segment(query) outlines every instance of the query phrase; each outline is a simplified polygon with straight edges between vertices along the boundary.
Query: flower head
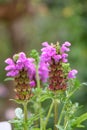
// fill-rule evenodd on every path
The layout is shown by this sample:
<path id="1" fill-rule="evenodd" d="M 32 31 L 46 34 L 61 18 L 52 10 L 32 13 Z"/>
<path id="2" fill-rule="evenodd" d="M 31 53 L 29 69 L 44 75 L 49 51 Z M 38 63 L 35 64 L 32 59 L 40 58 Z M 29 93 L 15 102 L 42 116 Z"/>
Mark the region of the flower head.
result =
<path id="1" fill-rule="evenodd" d="M 44 61 L 44 63 L 48 64 L 49 72 L 48 70 L 49 81 L 48 79 L 49 83 L 49 88 L 52 90 L 57 90 L 61 89 L 65 90 L 66 88 L 66 82 L 67 78 L 66 80 L 63 70 L 62 63 L 64 63 L 68 61 L 67 56 L 68 58 L 68 54 L 65 53 L 69 51 L 69 50 L 70 43 L 68 42 L 66 42 L 60 47 L 59 43 L 57 42 L 58 43 L 54 45 L 54 44 L 49 45 L 47 42 L 45 42 L 41 45 L 43 45 L 43 48 L 41 50 L 42 52 L 41 57 L 41 61 Z"/>
<path id="2" fill-rule="evenodd" d="M 7 65 L 5 69 L 7 72 L 8 70 L 7 75 L 8 76 L 13 77 L 15 81 L 16 84 L 15 89 L 16 95 L 16 99 L 25 100 L 27 100 L 32 96 L 31 87 L 34 87 L 35 85 L 34 76 L 35 78 L 35 66 L 33 62 L 34 62 L 34 59 L 32 58 L 27 58 L 25 54 L 26 53 L 21 52 L 20 53 L 13 56 L 13 59 L 9 58 L 6 60 L 5 59 L 5 63 L 7 63 Z"/>
<path id="3" fill-rule="evenodd" d="M 47 42 L 45 42 L 41 45 L 44 47 L 40 50 L 42 51 L 41 57 L 41 61 L 42 61 L 46 64 L 48 64 L 48 68 L 49 70 L 47 72 L 49 84 L 49 89 L 54 91 L 57 90 L 65 90 L 67 88 L 67 84 L 68 78 L 73 78 L 77 77 L 75 75 L 77 74 L 77 70 L 73 70 L 69 72 L 70 69 L 68 65 L 67 71 L 66 69 L 67 65 L 64 64 L 67 64 L 68 60 L 68 58 L 67 60 L 68 56 L 67 52 L 71 50 L 68 48 L 72 45 L 68 42 L 66 42 L 60 46 L 58 42 L 54 45 L 54 44 L 49 45 Z"/>

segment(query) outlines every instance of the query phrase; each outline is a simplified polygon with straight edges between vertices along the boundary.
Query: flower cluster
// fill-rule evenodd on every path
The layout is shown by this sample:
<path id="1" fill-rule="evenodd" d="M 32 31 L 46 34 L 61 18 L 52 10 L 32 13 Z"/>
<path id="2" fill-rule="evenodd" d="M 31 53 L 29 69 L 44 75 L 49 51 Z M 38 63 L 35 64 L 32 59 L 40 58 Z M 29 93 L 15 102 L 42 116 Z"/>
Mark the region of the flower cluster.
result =
<path id="1" fill-rule="evenodd" d="M 43 82 L 47 82 L 48 80 L 49 88 L 49 89 L 54 91 L 57 90 L 66 90 L 67 86 L 67 82 L 69 78 L 76 78 L 77 70 L 70 70 L 70 69 L 65 72 L 64 68 L 64 64 L 68 65 L 67 64 L 68 60 L 68 56 L 67 52 L 71 51 L 70 50 L 69 47 L 72 45 L 68 42 L 66 42 L 60 46 L 58 42 L 55 44 L 51 44 L 50 46 L 47 42 L 43 42 L 45 43 L 42 43 L 43 47 L 41 50 L 41 56 L 39 57 L 39 61 L 37 58 L 38 64 L 38 72 L 40 83 Z M 33 58 L 27 58 L 25 54 L 25 53 L 22 52 L 13 56 L 13 59 L 9 58 L 6 61 L 5 59 L 5 63 L 7 63 L 7 65 L 5 69 L 7 72 L 7 76 L 13 77 L 15 79 L 16 87 L 15 86 L 16 98 L 19 99 L 23 100 L 25 99 L 29 99 L 32 95 L 32 87 L 34 87 L 37 85 L 36 68 L 35 59 Z M 33 57 L 37 56 L 37 52 L 33 51 L 35 52 L 33 52 L 35 56 Z"/>
<path id="2" fill-rule="evenodd" d="M 52 44 L 50 45 L 46 42 L 45 42 L 41 45 L 43 45 L 43 48 L 41 50 L 42 52 L 41 57 L 42 61 L 43 61 L 48 64 L 49 64 L 49 89 L 54 90 L 54 91 L 57 90 L 65 90 L 67 86 L 67 82 L 68 78 L 75 78 L 76 73 L 77 75 L 77 70 L 73 69 L 75 70 L 71 70 L 67 73 L 67 77 L 66 74 L 64 72 L 63 63 L 67 63 L 68 61 L 67 56 L 68 58 L 68 56 L 67 52 L 71 50 L 68 48 L 72 45 L 68 42 L 66 42 L 60 47 L 59 43 L 55 44 L 56 45 Z"/>
<path id="3" fill-rule="evenodd" d="M 28 130 L 29 128 L 34 130 L 35 129 L 40 129 L 44 130 L 52 128 L 48 128 L 48 123 L 50 120 L 51 113 L 53 116 L 53 122 L 54 122 L 52 127 L 54 130 L 63 129 L 68 129 L 66 130 L 72 129 L 76 127 L 78 127 L 78 125 L 82 127 L 81 123 L 85 120 L 87 119 L 87 113 L 85 113 L 80 116 L 76 117 L 75 114 L 79 107 L 77 102 L 74 105 L 70 99 L 72 95 L 79 88 L 80 84 L 76 79 L 74 80 L 78 71 L 74 69 L 73 70 L 70 68 L 70 64 L 68 62 L 68 54 L 67 54 L 70 50 L 70 46 L 72 45 L 68 42 L 66 42 L 61 45 L 57 42 L 56 44 L 48 44 L 47 42 L 43 42 L 45 43 L 42 43 L 43 48 L 41 49 L 41 53 L 40 57 L 39 54 L 36 50 L 32 50 L 29 57 L 28 58 L 24 52 L 22 52 L 16 54 L 11 58 L 6 59 L 5 62 L 8 65 L 4 68 L 7 72 L 6 76 L 12 77 L 12 79 L 14 79 L 15 84 L 15 88 L 14 90 L 16 94 L 15 97 L 15 101 L 23 106 L 23 110 L 19 108 L 18 107 L 15 111 L 16 117 L 11 121 L 10 122 L 14 125 L 14 129 L 18 129 L 20 126 L 20 129 Z M 45 109 L 46 111 L 45 106 L 43 109 L 43 103 L 47 103 L 44 101 L 48 101 L 48 99 L 51 99 L 51 102 L 49 102 L 48 107 L 48 112 L 46 116 Z M 28 106 L 28 102 L 30 102 L 31 107 L 29 107 L 33 109 L 30 112 L 31 114 L 28 119 L 28 109 L 27 111 Z M 60 114 L 58 114 L 58 110 L 60 110 Z M 83 118 L 83 120 L 81 121 L 79 120 Z"/>
<path id="4" fill-rule="evenodd" d="M 31 58 L 27 58 L 25 54 L 26 53 L 20 52 L 22 53 L 16 54 L 13 56 L 13 59 L 9 58 L 5 60 L 5 63 L 7 63 L 7 67 L 6 65 L 5 69 L 7 72 L 7 76 L 12 77 L 15 79 L 15 82 L 16 86 L 15 84 L 16 99 L 24 100 L 24 99 L 28 100 L 32 95 L 32 87 L 35 87 L 37 83 L 36 82 L 36 65 L 34 63 L 35 59 Z M 43 62 L 39 62 L 38 68 L 39 78 L 41 82 L 46 82 L 48 77 L 48 65 Z"/>

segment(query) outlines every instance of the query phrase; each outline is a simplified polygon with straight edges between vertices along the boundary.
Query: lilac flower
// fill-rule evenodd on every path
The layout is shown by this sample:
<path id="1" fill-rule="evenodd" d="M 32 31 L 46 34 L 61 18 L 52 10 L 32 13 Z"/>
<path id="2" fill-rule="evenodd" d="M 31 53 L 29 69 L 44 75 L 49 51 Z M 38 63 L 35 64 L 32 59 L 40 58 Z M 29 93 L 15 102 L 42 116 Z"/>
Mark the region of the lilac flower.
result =
<path id="1" fill-rule="evenodd" d="M 9 65 L 5 67 L 5 70 L 8 71 L 7 76 L 9 76 L 13 77 L 17 75 L 18 75 L 19 71 L 17 70 L 15 62 L 10 58 L 9 58 L 5 60 L 5 64 L 6 63 Z"/>
<path id="2" fill-rule="evenodd" d="M 77 75 L 78 71 L 74 69 L 72 70 L 68 73 L 68 78 L 76 78 L 76 73 Z"/>
<path id="3" fill-rule="evenodd" d="M 41 57 L 42 61 L 49 63 L 50 63 L 53 58 L 55 61 L 56 62 L 60 62 L 58 61 L 62 60 L 62 62 L 68 62 L 68 58 L 67 60 L 68 54 L 64 53 L 70 51 L 70 49 L 68 48 L 71 44 L 68 42 L 66 42 L 60 47 L 58 44 L 59 48 L 58 46 L 59 50 L 55 50 L 57 49 L 55 45 L 50 45 L 46 42 L 45 42 L 41 44 L 45 47 L 41 49 L 42 52 Z"/>
<path id="4" fill-rule="evenodd" d="M 35 80 L 34 82 L 35 76 L 35 72 L 36 74 L 35 70 L 34 59 L 32 58 L 27 58 L 25 54 L 25 53 L 22 52 L 13 56 L 13 59 L 9 58 L 4 62 L 7 63 L 7 67 L 4 69 L 8 71 L 7 74 L 7 76 L 14 77 L 14 80 L 16 84 L 15 89 L 16 94 L 15 98 L 19 100 L 28 100 L 33 96 L 32 93 L 32 88 L 30 87 L 34 87 L 36 84 Z"/>
<path id="5" fill-rule="evenodd" d="M 45 71 L 43 72 L 44 69 L 43 68 L 42 66 L 44 65 L 41 65 L 41 73 L 40 71 L 41 76 L 46 76 L 44 75 L 47 74 L 48 79 L 49 83 L 49 89 L 54 91 L 57 90 L 66 90 L 67 86 L 67 82 L 68 78 L 76 78 L 76 73 L 77 75 L 78 71 L 74 69 L 75 70 L 72 70 L 67 74 L 64 69 L 66 68 L 63 68 L 63 63 L 66 64 L 64 63 L 68 62 L 68 58 L 67 60 L 68 54 L 66 52 L 70 51 L 69 47 L 72 45 L 68 42 L 66 42 L 60 46 L 59 43 L 55 44 L 56 45 L 52 44 L 50 45 L 46 42 L 45 42 L 41 45 L 43 45 L 43 49 L 40 50 L 42 51 L 41 58 L 41 62 L 46 63 L 44 64 L 48 64 L 48 66 L 47 66 L 49 70 L 48 69 L 46 73 L 45 72 Z"/>
<path id="6" fill-rule="evenodd" d="M 31 80 L 33 81 L 29 81 L 31 82 L 29 83 L 31 87 L 35 87 L 36 84 L 34 80 Z"/>
<path id="7" fill-rule="evenodd" d="M 44 62 L 40 61 L 39 66 L 39 75 L 40 79 L 42 82 L 46 82 L 48 78 L 48 72 L 49 74 L 48 66 L 50 65 Z"/>
<path id="8" fill-rule="evenodd" d="M 62 61 L 65 62 L 63 63 L 68 62 L 68 58 L 67 60 L 68 54 L 64 53 L 62 55 Z"/>
<path id="9" fill-rule="evenodd" d="M 7 72 L 8 70 L 7 75 L 8 76 L 14 77 L 18 75 L 20 71 L 24 69 L 25 70 L 26 70 L 29 77 L 31 80 L 33 77 L 34 74 L 35 76 L 35 65 L 33 64 L 34 60 L 33 58 L 27 58 L 25 54 L 25 53 L 22 52 L 18 54 L 18 58 L 17 61 L 13 60 L 14 59 L 8 58 L 9 59 L 5 60 L 5 64 L 6 62 L 8 64 L 5 69 Z M 13 56 L 16 57 L 16 55 Z"/>
<path id="10" fill-rule="evenodd" d="M 71 46 L 71 43 L 70 43 L 66 41 L 63 45 L 62 43 L 61 50 L 62 53 L 70 51 L 71 50 L 67 47 Z"/>
<path id="11" fill-rule="evenodd" d="M 55 57 L 56 53 L 56 48 L 55 48 L 47 43 L 48 42 L 45 42 L 41 44 L 45 47 L 41 49 L 42 53 L 41 57 L 42 61 L 50 63 L 48 62 L 50 62 L 52 57 L 56 58 Z"/>
<path id="12" fill-rule="evenodd" d="M 16 66 L 18 70 L 22 70 L 24 68 L 26 70 L 27 70 L 29 78 L 32 79 L 33 77 L 34 74 L 35 76 L 35 66 L 33 62 L 34 62 L 34 59 L 32 58 L 27 58 L 25 54 L 22 52 L 19 54 L 19 57 L 17 61 L 17 65 Z"/>
<path id="13" fill-rule="evenodd" d="M 62 56 L 58 54 L 57 54 L 53 56 L 53 59 L 55 59 L 55 62 L 59 62 L 60 59 L 62 59 Z"/>

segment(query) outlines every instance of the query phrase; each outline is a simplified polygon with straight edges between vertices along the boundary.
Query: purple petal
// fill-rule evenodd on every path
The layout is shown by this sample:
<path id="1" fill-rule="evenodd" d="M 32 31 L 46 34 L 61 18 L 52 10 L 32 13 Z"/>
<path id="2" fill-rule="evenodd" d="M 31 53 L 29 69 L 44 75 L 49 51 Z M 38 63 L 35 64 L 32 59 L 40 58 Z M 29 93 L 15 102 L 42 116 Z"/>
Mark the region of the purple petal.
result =
<path id="1" fill-rule="evenodd" d="M 68 73 L 68 78 L 76 78 L 76 73 L 77 75 L 78 71 L 74 69 L 72 70 Z"/>
<path id="2" fill-rule="evenodd" d="M 13 70 L 9 72 L 5 75 L 13 77 L 18 75 L 19 71 L 17 70 L 13 71 Z"/>
<path id="3" fill-rule="evenodd" d="M 5 71 L 6 69 L 8 71 L 16 68 L 15 65 L 9 65 L 5 67 Z"/>
<path id="4" fill-rule="evenodd" d="M 44 42 L 43 41 L 42 46 L 49 46 L 48 42 Z"/>
<path id="5" fill-rule="evenodd" d="M 62 55 L 62 60 L 64 63 L 68 62 L 68 58 L 67 60 L 68 54 L 64 53 Z"/>
<path id="6" fill-rule="evenodd" d="M 53 57 L 56 62 L 60 62 L 58 61 L 63 57 L 60 55 L 54 55 Z"/>
<path id="7" fill-rule="evenodd" d="M 67 47 L 71 46 L 71 43 L 70 43 L 66 41 L 63 45 L 62 43 L 61 50 L 62 53 L 70 51 L 71 50 Z"/>
<path id="8" fill-rule="evenodd" d="M 71 42 L 70 44 L 67 40 L 63 45 L 68 46 L 68 47 L 71 46 Z"/>
<path id="9" fill-rule="evenodd" d="M 29 83 L 31 87 L 35 87 L 36 84 L 35 81 L 30 81 L 30 83 Z"/>
<path id="10" fill-rule="evenodd" d="M 14 64 L 13 60 L 10 58 L 9 58 L 5 60 L 5 63 L 10 64 Z"/>

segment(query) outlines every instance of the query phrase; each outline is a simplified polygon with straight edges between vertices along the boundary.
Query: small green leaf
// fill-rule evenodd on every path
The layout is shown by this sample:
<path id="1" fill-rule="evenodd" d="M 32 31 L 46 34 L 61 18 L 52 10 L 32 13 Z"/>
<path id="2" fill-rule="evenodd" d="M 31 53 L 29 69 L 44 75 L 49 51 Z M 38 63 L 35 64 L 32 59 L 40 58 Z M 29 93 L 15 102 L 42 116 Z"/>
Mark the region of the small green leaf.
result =
<path id="1" fill-rule="evenodd" d="M 60 130 L 64 130 L 63 126 L 57 125 L 55 126 Z"/>
<path id="2" fill-rule="evenodd" d="M 80 87 L 80 83 L 81 84 L 79 80 L 76 78 L 77 79 L 73 79 L 75 80 L 74 83 L 75 87 L 78 87 L 76 88 Z"/>
<path id="3" fill-rule="evenodd" d="M 41 130 L 38 128 L 34 128 L 31 130 Z"/>
<path id="4" fill-rule="evenodd" d="M 81 84 L 87 86 L 87 82 L 85 82 L 83 83 Z"/>
<path id="5" fill-rule="evenodd" d="M 31 100 L 22 100 L 14 99 L 10 99 L 10 101 L 13 101 L 19 104 L 24 104 L 26 102 L 27 103 Z"/>
<path id="6" fill-rule="evenodd" d="M 44 100 L 52 98 L 48 95 L 42 95 L 44 96 L 40 97 L 39 101 L 40 99 L 40 102 L 46 101 Z"/>
<path id="7" fill-rule="evenodd" d="M 76 127 L 80 126 L 78 127 L 83 127 L 83 125 L 79 125 L 86 120 L 87 120 L 87 113 L 82 114 L 79 118 L 78 116 L 77 119 L 73 122 L 72 126 L 78 126 Z"/>
<path id="8" fill-rule="evenodd" d="M 77 125 L 77 127 L 82 128 L 86 127 L 83 125 Z"/>
<path id="9" fill-rule="evenodd" d="M 15 80 L 14 79 L 14 78 L 9 77 L 4 80 L 5 81 Z"/>

